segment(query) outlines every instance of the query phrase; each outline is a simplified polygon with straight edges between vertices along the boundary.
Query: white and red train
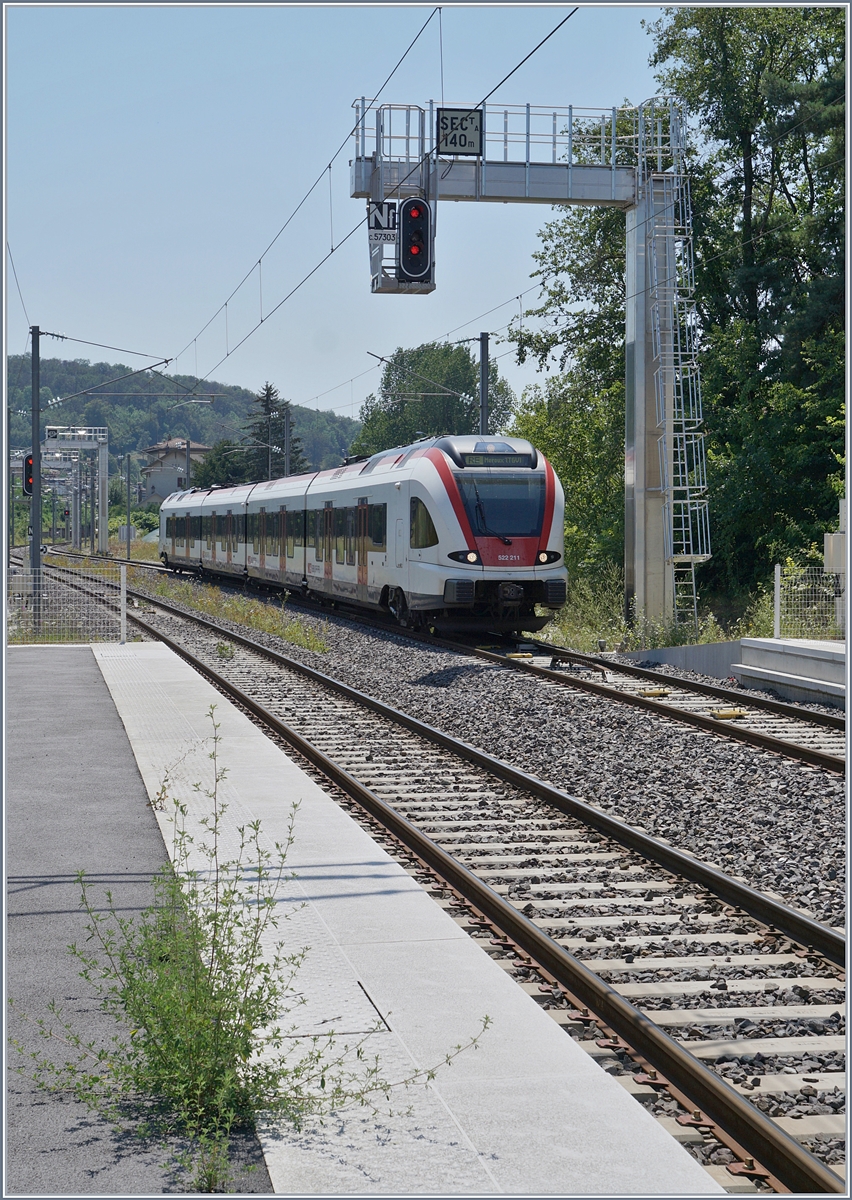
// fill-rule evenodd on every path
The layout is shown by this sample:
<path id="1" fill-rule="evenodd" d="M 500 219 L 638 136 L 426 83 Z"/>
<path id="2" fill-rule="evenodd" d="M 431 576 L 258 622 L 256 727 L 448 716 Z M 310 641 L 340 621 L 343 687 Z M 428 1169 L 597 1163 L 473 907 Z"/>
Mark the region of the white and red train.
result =
<path id="1" fill-rule="evenodd" d="M 514 438 L 486 438 L 474 435 L 434 437 L 321 472 L 244 485 L 172 493 L 161 506 L 159 547 L 162 561 L 172 568 L 253 580 L 322 599 L 392 613 L 402 624 L 447 630 L 535 631 L 546 624 L 551 614 L 536 615 L 536 605 L 555 611 L 565 604 L 567 576 L 563 559 L 563 490 L 550 464 L 529 442 Z"/>

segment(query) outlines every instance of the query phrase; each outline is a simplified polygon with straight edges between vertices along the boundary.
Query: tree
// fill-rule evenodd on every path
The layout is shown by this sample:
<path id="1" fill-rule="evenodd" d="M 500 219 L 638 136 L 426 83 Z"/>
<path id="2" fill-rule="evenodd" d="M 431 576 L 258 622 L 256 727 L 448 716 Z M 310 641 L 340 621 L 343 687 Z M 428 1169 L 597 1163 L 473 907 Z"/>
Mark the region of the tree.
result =
<path id="1" fill-rule="evenodd" d="M 656 43 L 651 63 L 660 67 L 660 82 L 683 99 L 700 124 L 703 156 L 693 167 L 696 240 L 696 291 L 701 321 L 701 347 L 714 556 L 703 572 L 705 580 L 728 591 L 753 586 L 780 556 L 811 553 L 836 517 L 841 475 L 844 331 L 844 11 L 830 8 L 745 8 L 669 9 L 650 29 Z"/>
<path id="2" fill-rule="evenodd" d="M 552 376 L 543 384 L 526 389 L 511 431 L 533 443 L 548 458 L 562 482 L 565 493 L 565 560 L 570 572 L 595 569 L 608 562 L 621 563 L 624 532 L 624 435 L 623 430 L 624 388 L 621 382 L 591 394 L 575 372 Z"/>
<path id="3" fill-rule="evenodd" d="M 544 247 L 533 255 L 544 294 L 543 304 L 527 315 L 546 318 L 545 328 L 515 329 L 509 336 L 517 343 L 519 362 L 531 356 L 547 371 L 554 362 L 561 370 L 543 385 L 526 389 L 512 431 L 529 439 L 549 458 L 563 483 L 566 497 L 566 560 L 570 569 L 598 566 L 605 562 L 620 563 L 623 555 L 624 517 L 624 268 L 625 236 L 623 215 L 614 209 L 592 208 L 564 210 L 540 232 Z"/>
<path id="4" fill-rule="evenodd" d="M 108 427 L 112 455 L 141 450 L 169 438 L 190 436 L 192 441 L 212 445 L 219 439 L 243 428 L 257 406 L 254 394 L 243 387 L 183 375 L 163 376 L 151 371 L 132 375 L 133 368 L 122 364 L 90 363 L 83 358 L 72 361 L 46 358 L 41 361 L 43 421 L 47 424 Z M 334 413 L 291 405 L 292 418 L 310 465 L 318 470 L 336 466 L 359 428 L 358 422 Z M 8 401 L 11 412 L 10 447 L 26 449 L 31 439 L 30 396 L 31 361 L 28 355 L 10 355 L 7 360 Z M 176 402 L 212 393 L 215 397 L 213 405 L 185 405 L 174 411 Z M 119 393 L 107 396 L 97 391 L 110 381 L 109 391 Z M 60 404 L 55 398 L 68 396 Z"/>
<path id="5" fill-rule="evenodd" d="M 214 486 L 228 486 L 246 482 L 250 478 L 247 460 L 247 451 L 237 443 L 228 439 L 223 439 L 216 442 L 199 465 L 194 464 L 191 479 L 192 486 L 204 489 Z"/>
<path id="6" fill-rule="evenodd" d="M 351 447 L 351 454 L 368 454 L 412 442 L 422 435 L 459 434 L 475 433 L 479 427 L 479 364 L 467 346 L 442 343 L 427 343 L 410 350 L 398 348 L 384 364 L 379 394 L 367 396 L 360 413 L 362 428 Z M 505 380 L 500 379 L 496 364 L 493 360 L 489 365 L 489 432 L 500 432 L 510 418 L 515 395 Z"/>
<path id="7" fill-rule="evenodd" d="M 289 401 L 282 401 L 277 388 L 267 381 L 254 398 L 255 408 L 246 426 L 248 448 L 245 459 L 248 478 L 255 480 L 275 479 L 285 475 L 285 431 L 287 417 L 289 413 L 291 425 L 290 448 L 290 475 L 296 475 L 308 471 L 310 467 L 303 453 L 300 438 L 294 434 L 291 407 Z"/>
<path id="8" fill-rule="evenodd" d="M 683 101 L 696 127 L 690 162 L 700 354 L 708 460 L 713 558 L 700 571 L 705 587 L 737 594 L 765 579 L 780 556 L 811 554 L 836 518 L 843 464 L 844 114 L 844 12 L 838 8 L 669 8 L 649 30 L 655 42 L 651 59 L 666 90 Z M 615 478 L 600 469 L 608 447 L 612 466 L 616 432 L 623 439 L 623 418 L 613 400 L 624 376 L 624 217 L 614 210 L 578 209 L 560 215 L 541 230 L 542 248 L 535 256 L 543 289 L 543 303 L 531 314 L 544 319 L 544 331 L 514 330 L 520 361 L 532 354 L 545 369 L 558 364 L 564 383 L 546 386 L 546 419 L 540 393 L 531 393 L 519 419 L 519 429 L 528 428 L 530 409 L 541 424 L 538 438 L 567 439 L 562 457 L 566 488 L 581 495 L 588 479 Z M 617 551 L 597 506 L 590 506 L 587 519 L 577 514 L 591 557 Z M 587 443 L 576 437 L 585 407 L 604 440 Z"/>

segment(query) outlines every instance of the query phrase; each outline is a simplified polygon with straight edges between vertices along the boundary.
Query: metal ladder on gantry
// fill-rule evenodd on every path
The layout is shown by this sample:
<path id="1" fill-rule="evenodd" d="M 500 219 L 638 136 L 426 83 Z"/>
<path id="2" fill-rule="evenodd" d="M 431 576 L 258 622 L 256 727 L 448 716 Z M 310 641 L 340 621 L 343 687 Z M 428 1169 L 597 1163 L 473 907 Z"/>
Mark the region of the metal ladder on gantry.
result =
<path id="1" fill-rule="evenodd" d="M 627 613 L 651 620 L 697 621 L 695 565 L 711 557 L 700 377 L 696 354 L 696 320 L 690 190 L 685 164 L 686 132 L 683 110 L 671 100 L 656 98 L 635 107 L 595 109 L 486 105 L 480 116 L 480 154 L 463 156 L 444 153 L 436 143 L 437 106 L 379 105 L 356 99 L 355 153 L 351 163 L 350 195 L 377 203 L 419 196 L 430 200 L 436 213 L 438 200 L 611 206 L 626 211 L 626 305 L 625 584 Z M 388 256 L 396 249 L 387 241 L 370 240 L 372 291 L 400 293 Z M 433 290 L 434 279 L 419 291 Z"/>

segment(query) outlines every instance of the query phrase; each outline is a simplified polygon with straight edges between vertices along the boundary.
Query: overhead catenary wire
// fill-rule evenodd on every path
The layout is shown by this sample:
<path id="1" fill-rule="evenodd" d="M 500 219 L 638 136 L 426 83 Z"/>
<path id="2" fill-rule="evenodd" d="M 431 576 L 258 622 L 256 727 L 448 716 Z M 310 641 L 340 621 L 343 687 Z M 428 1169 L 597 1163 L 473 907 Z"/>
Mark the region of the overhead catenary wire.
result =
<path id="1" fill-rule="evenodd" d="M 82 344 L 113 350 L 119 353 L 124 353 L 139 357 L 146 357 L 158 360 L 161 364 L 167 364 L 173 360 L 161 355 L 135 351 L 123 348 L 78 338 L 65 334 L 40 330 L 40 336 L 61 340 L 66 340 Z"/>
<path id="2" fill-rule="evenodd" d="M 28 315 L 17 274 L 10 246 L 8 240 L 6 242 L 7 250 L 17 289 L 27 323 L 28 331 L 31 324 Z"/>
<path id="3" fill-rule="evenodd" d="M 433 9 L 428 17 L 377 91 L 375 97 L 371 99 L 369 108 L 362 113 L 354 129 L 350 129 L 330 159 L 327 167 L 322 170 L 270 242 L 223 303 L 188 343 L 175 357 L 176 362 L 223 311 L 275 244 L 310 197 L 345 147 L 360 123 L 366 120 L 366 113 L 371 110 L 383 91 L 433 18 L 437 9 Z M 256 328 L 273 314 L 269 313 L 265 319 L 261 313 L 261 320 Z"/>
<path id="4" fill-rule="evenodd" d="M 66 396 L 55 398 L 48 402 L 46 408 L 50 409 L 65 403 L 70 400 L 85 395 L 97 395 L 99 389 L 146 372 L 150 367 L 143 367 L 136 371 L 130 372 L 126 374 L 82 390 Z M 165 359 L 156 365 L 164 365 L 171 360 Z"/>
<path id="5" fill-rule="evenodd" d="M 510 297 L 505 301 L 474 317 L 456 326 L 452 329 L 431 340 L 439 342 L 445 341 L 456 331 L 476 322 L 505 306 L 519 300 L 530 291 L 539 290 L 542 285 L 536 284 Z M 347 385 L 351 385 L 357 380 L 377 370 L 378 366 L 374 365 L 301 402 L 301 406 L 306 406 L 338 389 Z M 331 412 L 338 408 L 353 408 L 356 402 L 352 398 L 349 403 L 332 407 Z M 508 326 L 511 322 L 490 331 L 492 334 L 497 333 Z M 479 340 L 475 338 L 462 340 Z"/>
<path id="6" fill-rule="evenodd" d="M 207 371 L 203 379 L 207 379 L 223 362 L 252 336 L 261 326 L 268 319 L 302 287 L 330 257 L 346 243 L 361 226 L 365 224 L 367 220 L 366 214 L 344 237 L 337 245 L 332 247 L 330 251 L 319 260 L 315 265 L 282 299 L 266 316 L 263 321 L 259 321 L 231 348 L 226 339 L 226 354 Z M 518 69 L 522 66 L 567 22 L 578 10 L 579 6 L 575 6 L 567 16 L 554 27 L 525 57 L 509 72 L 503 78 L 495 87 L 491 89 L 477 107 L 481 107 L 490 96 L 504 83 L 515 74 Z M 417 163 L 403 180 L 401 180 L 399 186 L 417 170 L 428 157 L 427 155 Z M 235 289 L 224 305 L 218 310 L 214 317 L 224 308 L 227 322 L 227 306 L 230 300 L 238 289 Z M 178 359 L 192 343 L 192 339 L 186 346 L 176 357 L 174 361 Z M 430 17 L 421 29 L 420 34 L 423 31 L 431 18 L 438 9 L 434 9 Z M 351 135 L 351 130 L 337 153 L 339 154 Z M 249 273 L 248 272 L 241 283 L 238 287 L 242 286 L 242 282 L 244 282 L 254 270 L 254 265 Z M 325 167 L 313 186 L 315 187 L 317 182 L 322 178 L 325 173 L 326 169 Z M 331 159 L 332 163 L 337 154 Z M 417 38 L 410 44 L 413 45 Z M 392 77 L 393 71 L 388 79 Z M 374 99 L 371 104 L 376 103 Z M 204 327 L 206 329 L 210 322 Z M 227 340 L 227 331 L 226 338 Z"/>

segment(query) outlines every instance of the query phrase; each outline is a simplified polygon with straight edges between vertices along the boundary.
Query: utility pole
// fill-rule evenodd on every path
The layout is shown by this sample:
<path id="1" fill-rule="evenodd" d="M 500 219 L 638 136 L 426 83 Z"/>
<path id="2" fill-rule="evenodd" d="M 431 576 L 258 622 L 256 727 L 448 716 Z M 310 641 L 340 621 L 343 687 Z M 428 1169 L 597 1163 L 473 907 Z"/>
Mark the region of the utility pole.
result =
<path id="1" fill-rule="evenodd" d="M 131 464 L 131 454 L 128 450 L 127 457 L 127 511 L 126 534 L 126 557 L 129 562 L 131 556 L 131 476 L 130 472 Z"/>
<path id="2" fill-rule="evenodd" d="M 30 513 L 31 524 L 30 569 L 33 573 L 33 618 L 35 631 L 40 630 L 41 620 L 41 521 L 42 517 L 41 504 L 40 418 L 40 331 L 38 326 L 32 326 L 31 331 L 32 359 L 31 434 L 32 439 L 33 479 Z"/>
<path id="3" fill-rule="evenodd" d="M 489 397 L 488 393 L 489 373 L 489 332 L 480 332 L 480 418 L 479 429 L 480 435 L 487 437 L 488 431 L 488 407 Z"/>
<path id="4" fill-rule="evenodd" d="M 95 461 L 93 456 L 91 461 L 89 479 L 89 497 L 90 519 L 90 550 L 93 557 L 96 549 L 96 532 L 95 525 L 96 503 L 96 490 Z"/>
<path id="5" fill-rule="evenodd" d="M 189 434 L 187 434 L 186 445 L 186 469 L 185 486 L 189 490 L 190 484 L 191 457 L 190 459 L 191 444 Z"/>
<path id="6" fill-rule="evenodd" d="M 279 416 L 278 410 L 274 411 L 270 410 L 267 415 L 267 423 L 268 427 L 267 438 L 268 462 L 267 467 L 267 479 L 272 480 L 272 454 L 271 433 L 272 419 Z"/>
<path id="7" fill-rule="evenodd" d="M 15 544 L 15 524 L 14 477 L 11 464 L 9 458 L 11 443 L 11 408 L 9 403 L 7 403 L 7 426 L 6 449 L 8 468 L 9 496 L 9 512 L 10 516 L 9 529 L 9 548 L 13 548 Z"/>
<path id="8" fill-rule="evenodd" d="M 285 406 L 284 445 L 284 476 L 289 478 L 291 471 L 291 430 L 290 405 L 288 401 Z"/>
<path id="9" fill-rule="evenodd" d="M 56 490 L 55 486 L 52 490 L 52 509 L 51 532 L 51 542 L 56 543 Z"/>

